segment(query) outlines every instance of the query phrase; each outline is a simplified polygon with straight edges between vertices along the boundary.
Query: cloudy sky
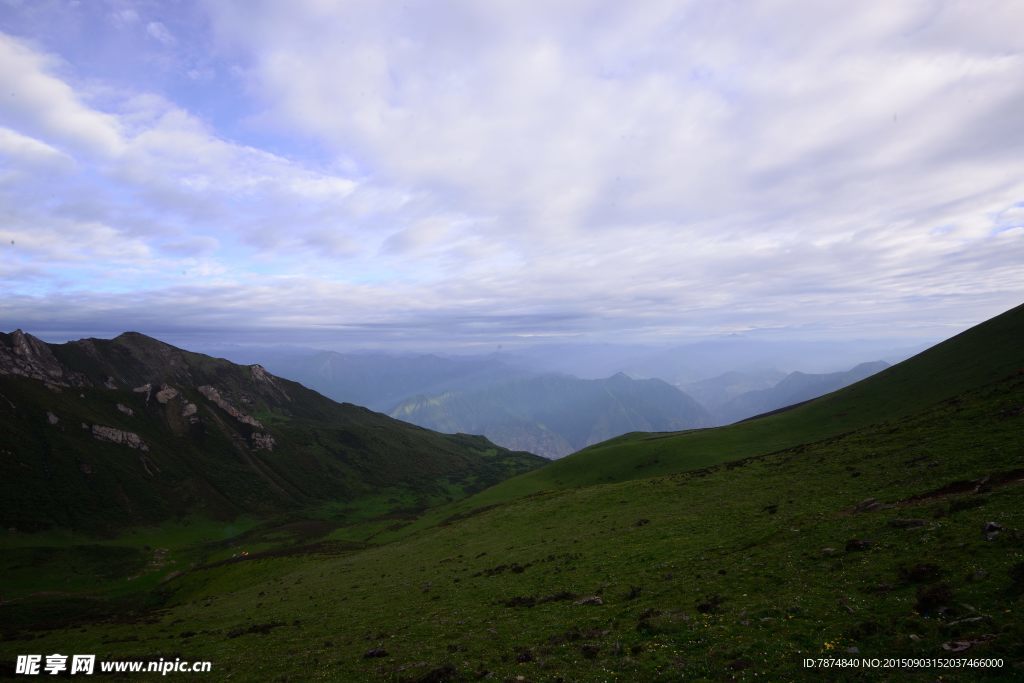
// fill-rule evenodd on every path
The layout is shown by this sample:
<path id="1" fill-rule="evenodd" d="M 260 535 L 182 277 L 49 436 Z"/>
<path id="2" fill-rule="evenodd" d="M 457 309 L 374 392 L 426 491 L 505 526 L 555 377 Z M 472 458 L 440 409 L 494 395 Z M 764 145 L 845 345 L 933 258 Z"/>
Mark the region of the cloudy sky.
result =
<path id="1" fill-rule="evenodd" d="M 679 2 L 503 1 L 330 2 L 325 0 L 172 2 L 0 0 L 0 329 L 22 328 L 53 337 L 72 330 L 105 335 L 131 328 L 159 335 L 198 331 L 231 338 L 334 339 L 341 345 L 471 345 L 553 340 L 664 342 L 706 335 L 774 333 L 809 338 L 945 337 L 1024 301 L 1024 4 L 1015 0 Z"/>

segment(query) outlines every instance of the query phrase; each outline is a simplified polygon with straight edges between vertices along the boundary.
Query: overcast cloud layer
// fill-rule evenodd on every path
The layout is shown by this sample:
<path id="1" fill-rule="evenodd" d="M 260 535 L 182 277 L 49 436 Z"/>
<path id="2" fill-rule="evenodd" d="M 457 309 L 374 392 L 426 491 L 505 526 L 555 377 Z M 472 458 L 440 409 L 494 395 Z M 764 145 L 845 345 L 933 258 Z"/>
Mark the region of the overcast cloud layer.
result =
<path id="1" fill-rule="evenodd" d="M 431 345 L 585 339 L 653 342 L 764 329 L 804 337 L 946 336 L 1024 301 L 1024 6 L 1019 2 L 595 2 L 213 2 L 205 3 L 0 1 L 0 329 L 118 331 L 222 330 L 239 340 L 249 331 L 301 340 L 305 332 L 351 344 Z"/>

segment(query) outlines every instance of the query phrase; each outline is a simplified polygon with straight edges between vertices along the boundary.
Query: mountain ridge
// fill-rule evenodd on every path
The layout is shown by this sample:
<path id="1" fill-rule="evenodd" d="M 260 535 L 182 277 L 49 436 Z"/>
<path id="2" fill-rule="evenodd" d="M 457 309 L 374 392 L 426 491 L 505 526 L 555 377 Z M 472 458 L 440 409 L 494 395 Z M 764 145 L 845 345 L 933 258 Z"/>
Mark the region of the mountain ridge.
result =
<path id="1" fill-rule="evenodd" d="M 714 411 L 715 416 L 724 424 L 732 423 L 797 405 L 842 388 L 890 367 L 886 361 L 862 362 L 847 371 L 828 373 L 809 373 L 795 371 L 788 374 L 772 387 L 746 392 L 732 398 Z"/>
<path id="2" fill-rule="evenodd" d="M 482 437 L 440 435 L 351 404 L 339 404 L 295 382 L 271 375 L 260 365 L 243 366 L 184 350 L 138 333 L 125 333 L 109 340 L 90 338 L 51 346 L 19 330 L 0 338 L 0 428 L 9 436 L 0 464 L 8 489 L 0 510 L 3 525 L 28 529 L 61 526 L 111 529 L 196 514 L 226 519 L 239 514 L 274 513 L 338 501 L 356 501 L 388 489 L 402 505 L 424 505 L 426 500 L 455 498 L 542 463 L 540 457 L 499 448 Z"/>
<path id="3" fill-rule="evenodd" d="M 623 433 L 640 430 L 656 431 L 699 427 L 711 425 L 711 415 L 693 399 L 678 389 L 659 379 L 633 379 L 621 372 L 604 379 L 582 379 L 568 375 L 551 373 L 522 378 L 463 392 L 453 391 L 433 396 L 413 397 L 390 411 L 391 415 L 438 431 L 480 433 L 508 448 L 527 450 L 549 457 L 557 458 Z"/>

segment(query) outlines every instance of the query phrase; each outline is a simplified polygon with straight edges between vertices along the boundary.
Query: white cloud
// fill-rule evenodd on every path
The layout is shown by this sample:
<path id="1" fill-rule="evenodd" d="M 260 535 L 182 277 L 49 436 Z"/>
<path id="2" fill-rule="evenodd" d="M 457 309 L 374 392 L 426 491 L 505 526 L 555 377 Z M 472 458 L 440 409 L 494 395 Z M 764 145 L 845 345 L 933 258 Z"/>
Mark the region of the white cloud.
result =
<path id="1" fill-rule="evenodd" d="M 129 7 L 124 7 L 111 11 L 109 15 L 110 20 L 117 28 L 122 28 L 136 24 L 139 20 L 138 12 L 134 9 Z"/>
<path id="2" fill-rule="evenodd" d="M 121 152 L 123 142 L 116 118 L 106 113 L 95 110 L 84 103 L 67 83 L 51 73 L 59 67 L 59 62 L 0 32 L 0 92 L 5 93 L 0 103 L 0 122 L 34 137 L 52 139 L 74 148 L 104 155 L 112 155 Z"/>
<path id="3" fill-rule="evenodd" d="M 22 231 L 56 213 L 90 242 L 104 233 L 79 226 L 108 226 L 128 250 L 99 257 L 151 272 L 167 259 L 167 274 L 145 298 L 148 309 L 182 312 L 182 320 L 209 318 L 275 325 L 377 326 L 458 335 L 508 334 L 667 337 L 684 328 L 832 325 L 845 334 L 854 323 L 883 332 L 909 320 L 971 323 L 1019 302 L 1024 288 L 1024 244 L 1017 229 L 1024 196 L 1024 36 L 1024 10 L 1013 2 L 861 2 L 837 7 L 814 2 L 722 3 L 493 2 L 330 3 L 208 2 L 215 56 L 182 92 L 207 92 L 219 74 L 232 74 L 245 84 L 243 93 L 199 103 L 150 92 L 119 92 L 96 104 L 68 65 L 21 41 L 0 36 L 0 78 L 28 95 L 0 105 L 0 123 L 17 136 L 4 143 L 23 151 L 22 172 L 52 151 L 73 157 L 77 171 L 58 181 L 60 211 L 22 180 L 9 180 L 6 196 L 32 199 L 16 211 Z M 182 64 L 195 63 L 182 21 L 167 17 L 178 37 L 146 27 Z M 203 273 L 209 297 L 170 278 L 171 273 Z M 134 307 L 106 297 L 85 309 L 119 311 Z"/>
<path id="4" fill-rule="evenodd" d="M 152 21 L 146 25 L 146 32 L 148 35 L 162 44 L 169 47 L 175 45 L 177 41 L 173 35 L 162 22 Z"/>
<path id="5" fill-rule="evenodd" d="M 70 157 L 46 143 L 9 129 L 0 127 L 0 155 L 6 156 L 31 165 L 43 165 L 49 167 L 57 165 L 64 165 L 72 161 Z"/>
<path id="6" fill-rule="evenodd" d="M 204 267 L 204 271 L 254 267 L 246 258 L 266 259 L 259 252 L 280 256 L 284 261 L 346 256 L 374 249 L 387 235 L 367 239 L 359 234 L 365 221 L 401 207 L 406 200 L 384 187 L 364 187 L 354 179 L 310 167 L 278 155 L 220 138 L 207 124 L 159 95 L 122 93 L 108 88 L 105 96 L 111 111 L 101 112 L 88 106 L 73 86 L 56 75 L 60 62 L 17 40 L 0 34 L 0 50 L 15 56 L 21 72 L 10 78 L 13 87 L 40 94 L 12 104 L 0 101 L 0 121 L 40 135 L 40 139 L 11 128 L 0 127 L 0 151 L 5 152 L 10 173 L 0 175 L 0 212 L 4 217 L 1 238 L 17 243 L 16 259 L 44 264 L 55 272 L 65 265 L 91 262 L 127 273 L 168 273 L 197 271 L 187 260 L 197 254 L 215 255 L 224 264 Z M 81 281 L 52 280 L 55 286 L 95 287 L 94 277 L 83 271 Z M 119 281 L 126 290 L 135 289 L 124 276 Z"/>
<path id="7" fill-rule="evenodd" d="M 952 41 L 936 47 L 930 39 L 932 3 L 863 3 L 842 12 L 795 3 L 774 4 L 771 11 L 701 7 L 633 13 L 660 21 L 632 20 L 627 11 L 589 3 L 521 8 L 504 4 L 487 16 L 472 4 L 448 3 L 440 13 L 434 4 L 411 3 L 406 13 L 393 9 L 374 12 L 367 4 L 326 5 L 312 3 L 211 6 L 222 31 L 250 57 L 252 83 L 280 116 L 410 185 L 448 190 L 450 199 L 478 211 L 525 212 L 536 231 L 587 229 L 610 212 L 625 212 L 628 218 L 657 212 L 662 218 L 729 217 L 746 210 L 789 210 L 794 202 L 819 204 L 819 192 L 841 193 L 854 182 L 896 174 L 905 163 L 922 164 L 954 136 L 977 134 L 975 119 L 986 107 L 1010 106 L 1024 72 L 1018 39 L 1014 53 L 997 55 Z M 928 181 L 903 178 L 898 193 L 884 183 L 891 206 Z M 1017 7 L 1006 3 L 989 8 L 1009 23 L 1024 18 Z M 971 9 L 953 7 L 947 21 L 973 24 Z"/>
<path id="8" fill-rule="evenodd" d="M 818 287 L 856 307 L 857 291 L 881 298 L 905 294 L 882 290 L 903 273 L 942 269 L 955 254 L 964 295 L 990 286 L 984 260 L 995 214 L 1024 198 L 1024 130 L 1012 123 L 1024 102 L 1024 38 L 1006 27 L 1024 22 L 1024 11 L 1015 3 L 907 3 L 869 2 L 837 8 L 804 1 L 734 6 L 669 3 L 641 7 L 598 3 L 554 3 L 544 6 L 411 3 L 382 10 L 368 3 L 326 4 L 306 1 L 283 8 L 273 3 L 214 3 L 210 8 L 223 40 L 248 62 L 249 83 L 284 125 L 296 125 L 395 182 L 429 190 L 445 212 L 481 217 L 444 237 L 453 251 L 472 234 L 484 235 L 531 270 L 496 270 L 510 288 L 493 299 L 507 306 L 527 297 L 521 279 L 546 280 L 547 291 L 574 291 L 579 305 L 608 300 L 608 293 L 664 293 L 666 281 L 680 285 L 666 300 L 683 308 L 699 297 L 687 289 L 716 290 L 719 306 L 804 295 L 803 287 Z M 390 253 L 413 250 L 429 233 L 409 224 L 389 239 Z M 728 279 L 737 270 L 780 285 L 769 288 Z M 1004 291 L 1020 291 L 1024 279 L 1006 272 Z M 941 236 L 932 231 L 939 224 L 953 227 Z M 451 277 L 471 277 L 472 264 Z"/>

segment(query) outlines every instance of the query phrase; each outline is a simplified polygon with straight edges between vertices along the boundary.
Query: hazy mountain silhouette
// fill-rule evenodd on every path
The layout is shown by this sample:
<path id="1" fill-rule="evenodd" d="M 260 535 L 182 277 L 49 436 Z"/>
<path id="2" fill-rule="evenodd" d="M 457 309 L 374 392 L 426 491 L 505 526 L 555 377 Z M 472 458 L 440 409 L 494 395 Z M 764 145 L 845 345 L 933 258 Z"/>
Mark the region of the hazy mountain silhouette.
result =
<path id="1" fill-rule="evenodd" d="M 693 399 L 671 385 L 657 379 L 635 380 L 621 373 L 606 379 L 586 380 L 564 375 L 550 374 L 524 378 L 466 391 L 452 391 L 433 396 L 422 396 L 405 401 L 390 412 L 392 416 L 443 432 L 463 432 L 484 434 L 496 443 L 554 458 L 563 456 L 591 444 L 631 431 L 664 431 L 709 426 L 712 418 L 708 412 Z"/>

